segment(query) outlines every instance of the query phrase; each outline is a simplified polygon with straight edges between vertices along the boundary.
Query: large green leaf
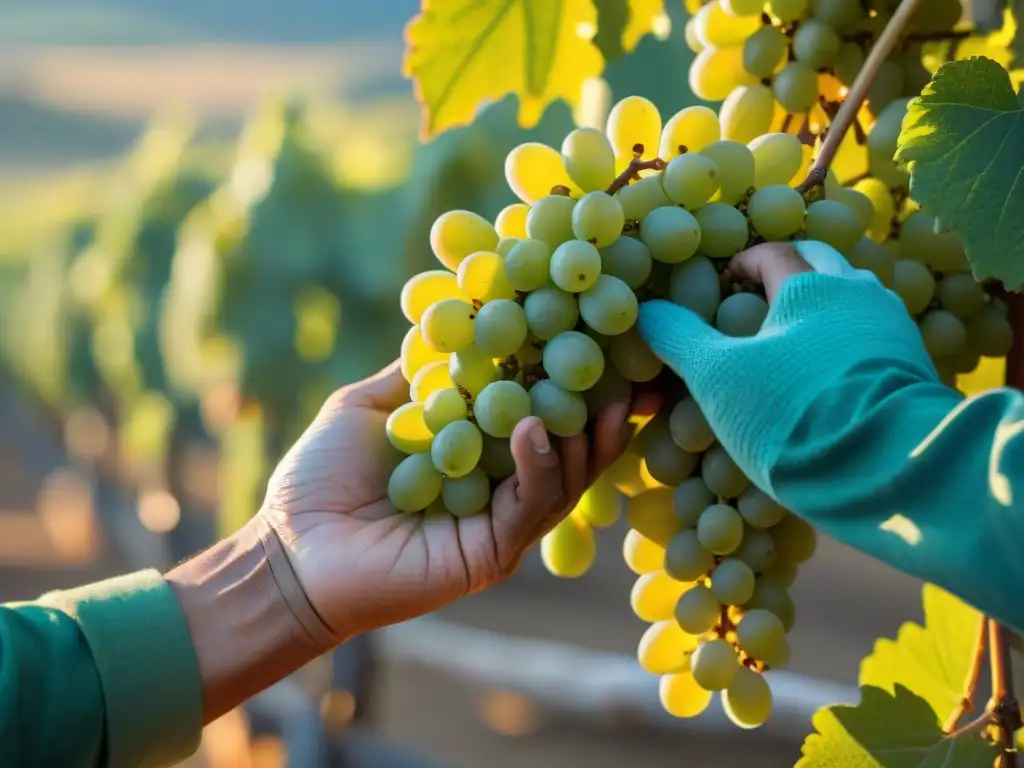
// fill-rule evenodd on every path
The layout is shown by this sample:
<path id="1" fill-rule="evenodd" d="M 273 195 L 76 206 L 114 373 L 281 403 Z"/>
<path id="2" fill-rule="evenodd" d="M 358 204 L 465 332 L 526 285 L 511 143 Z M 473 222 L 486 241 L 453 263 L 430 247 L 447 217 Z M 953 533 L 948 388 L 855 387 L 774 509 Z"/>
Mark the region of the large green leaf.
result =
<path id="1" fill-rule="evenodd" d="M 896 158 L 909 164 L 912 197 L 935 214 L 943 227 L 957 231 L 962 238 L 976 278 L 998 278 L 1011 289 L 1024 283 L 1024 162 L 1024 114 L 1007 72 L 996 62 L 981 56 L 942 65 L 919 97 L 911 100 L 900 137 Z"/>

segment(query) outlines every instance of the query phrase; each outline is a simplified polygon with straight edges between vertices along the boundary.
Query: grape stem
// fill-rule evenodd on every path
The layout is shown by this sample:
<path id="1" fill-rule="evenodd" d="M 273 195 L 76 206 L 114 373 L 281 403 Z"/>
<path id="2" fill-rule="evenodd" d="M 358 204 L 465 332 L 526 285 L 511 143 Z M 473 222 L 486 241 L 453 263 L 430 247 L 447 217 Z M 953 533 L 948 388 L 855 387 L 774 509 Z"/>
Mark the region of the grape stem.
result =
<path id="1" fill-rule="evenodd" d="M 612 183 L 605 192 L 609 195 L 613 195 L 628 185 L 633 181 L 639 179 L 639 172 L 645 170 L 656 170 L 660 171 L 666 169 L 667 162 L 657 157 L 651 160 L 643 161 L 635 157 L 623 171 Z"/>
<path id="2" fill-rule="evenodd" d="M 810 169 L 806 178 L 796 189 L 803 195 L 825 182 L 828 169 L 836 154 L 846 133 L 853 123 L 881 66 L 891 53 L 922 0 L 903 0 L 888 22 L 869 54 L 861 70 L 857 76 L 835 118 L 822 145 L 821 150 Z"/>
<path id="3" fill-rule="evenodd" d="M 965 678 L 964 691 L 960 701 L 947 720 L 943 729 L 945 733 L 951 734 L 958 728 L 960 721 L 964 714 L 974 711 L 975 706 L 974 699 L 982 668 L 987 648 L 988 627 L 989 621 L 987 617 L 982 616 L 980 620 L 971 665 Z"/>

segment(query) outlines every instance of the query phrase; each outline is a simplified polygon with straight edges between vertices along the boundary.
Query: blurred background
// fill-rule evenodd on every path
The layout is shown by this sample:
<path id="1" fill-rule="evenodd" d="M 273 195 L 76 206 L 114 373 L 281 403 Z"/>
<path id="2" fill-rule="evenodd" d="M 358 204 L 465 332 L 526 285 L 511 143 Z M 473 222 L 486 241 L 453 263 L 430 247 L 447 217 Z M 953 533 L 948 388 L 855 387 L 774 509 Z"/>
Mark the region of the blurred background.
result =
<path id="1" fill-rule="evenodd" d="M 506 151 L 525 139 L 557 143 L 572 124 L 569 109 L 557 104 L 533 132 L 517 129 L 512 99 L 491 106 L 476 125 L 418 144 L 419 113 L 401 73 L 402 28 L 418 9 L 417 0 L 247 0 L 9 0 L 0 6 L 0 601 L 20 599 L 135 568 L 168 566 L 235 527 L 256 509 L 269 469 L 332 389 L 362 377 L 396 357 L 405 327 L 397 293 L 409 275 L 434 266 L 427 235 L 434 217 L 451 208 L 470 208 L 490 217 L 512 200 L 501 172 Z M 818 705 L 855 698 L 858 663 L 879 637 L 920 616 L 918 584 L 827 540 L 792 589 L 799 609 L 791 673 L 779 677 L 777 716 L 751 734 L 725 725 L 720 709 L 680 724 L 657 714 L 657 683 L 635 665 L 635 647 L 644 626 L 628 609 L 632 576 L 621 561 L 621 529 L 600 538 L 598 566 L 580 581 L 558 581 L 546 574 L 535 555 L 510 582 L 428 618 L 353 642 L 209 727 L 192 766 L 526 767 L 568 766 L 792 766 Z M 611 65 L 607 77 L 617 98 L 634 92 L 654 100 L 666 115 L 695 101 L 687 86 L 682 3 L 669 3 L 674 32 L 665 42 L 646 37 L 635 54 Z"/>

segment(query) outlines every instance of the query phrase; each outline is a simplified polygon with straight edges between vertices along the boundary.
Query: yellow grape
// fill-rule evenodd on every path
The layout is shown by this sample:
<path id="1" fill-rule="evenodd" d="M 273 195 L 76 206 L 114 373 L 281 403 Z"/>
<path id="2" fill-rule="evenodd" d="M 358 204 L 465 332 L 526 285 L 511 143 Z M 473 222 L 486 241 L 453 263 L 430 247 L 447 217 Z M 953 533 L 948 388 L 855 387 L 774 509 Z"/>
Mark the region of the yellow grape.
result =
<path id="1" fill-rule="evenodd" d="M 592 528 L 577 515 L 570 514 L 541 540 L 541 556 L 546 567 L 553 575 L 565 578 L 573 578 L 583 575 L 593 563 L 596 553 L 596 543 Z"/>
<path id="2" fill-rule="evenodd" d="M 435 362 L 444 362 L 447 366 L 448 354 L 434 349 L 423 338 L 419 325 L 414 325 L 407 331 L 401 346 L 401 367 L 403 375 L 407 381 L 411 382 L 416 373 L 426 365 Z"/>
<path id="3" fill-rule="evenodd" d="M 500 238 L 526 238 L 526 218 L 531 206 L 524 203 L 514 203 L 501 210 L 496 218 L 494 226 Z"/>
<path id="4" fill-rule="evenodd" d="M 653 674 L 662 674 L 683 672 L 688 670 L 690 657 L 697 644 L 697 638 L 684 632 L 674 619 L 652 623 L 641 637 L 638 645 L 637 654 L 640 665 L 647 672 Z"/>
<path id="5" fill-rule="evenodd" d="M 629 96 L 616 103 L 609 114 L 606 127 L 606 133 L 617 158 L 632 159 L 634 145 L 643 144 L 642 158 L 649 159 L 654 158 L 659 147 L 662 128 L 661 116 L 657 107 L 648 99 L 638 96 Z"/>
<path id="6" fill-rule="evenodd" d="M 570 178 L 585 192 L 604 190 L 611 184 L 615 177 L 615 156 L 612 146 L 604 132 L 593 128 L 579 128 L 569 133 L 565 138 L 562 145 L 562 156 Z"/>
<path id="7" fill-rule="evenodd" d="M 874 212 L 868 235 L 877 242 L 882 242 L 889 236 L 895 211 L 895 203 L 888 187 L 880 180 L 872 177 L 868 177 L 857 182 L 852 188 L 868 197 L 872 204 Z"/>
<path id="8" fill-rule="evenodd" d="M 742 48 L 736 45 L 722 48 L 707 48 L 695 57 L 689 71 L 689 83 L 691 91 L 699 98 L 706 101 L 723 101 L 736 87 L 754 84 L 759 81 L 744 68 Z"/>
<path id="9" fill-rule="evenodd" d="M 523 202 L 531 205 L 550 194 L 553 187 L 559 185 L 568 187 L 573 195 L 579 196 L 580 190 L 571 180 L 567 172 L 561 154 L 556 150 L 546 145 L 535 142 L 527 142 L 516 147 L 507 155 L 505 163 L 505 174 L 507 183 L 514 194 Z M 478 250 L 492 250 L 493 247 L 476 249 Z"/>
<path id="10" fill-rule="evenodd" d="M 762 675 L 748 668 L 741 668 L 723 693 L 722 701 L 725 712 L 731 721 L 742 728 L 749 729 L 758 727 L 766 722 L 771 714 L 773 700 L 771 690 Z"/>
<path id="11" fill-rule="evenodd" d="M 712 693 L 700 686 L 689 672 L 675 673 L 661 676 L 659 687 L 659 696 L 663 707 L 670 715 L 680 718 L 690 718 L 698 716 L 706 710 L 712 699 Z"/>
<path id="12" fill-rule="evenodd" d="M 632 610 L 638 618 L 646 622 L 665 621 L 674 618 L 675 606 L 682 594 L 687 591 L 693 584 L 675 580 L 662 569 L 641 575 L 634 584 L 630 597 Z"/>
<path id="13" fill-rule="evenodd" d="M 829 168 L 835 173 L 837 180 L 844 185 L 848 180 L 860 177 L 868 172 L 868 153 L 866 147 L 858 142 L 855 131 L 849 131 L 844 137 Z M 820 151 L 821 139 L 816 142 L 816 153 Z"/>
<path id="14" fill-rule="evenodd" d="M 754 157 L 755 167 L 754 187 L 758 189 L 772 185 L 790 185 L 791 180 L 800 175 L 801 182 L 807 171 L 802 172 L 804 161 L 804 145 L 797 137 L 787 133 L 775 132 L 777 133 L 767 133 L 752 140 L 747 145 Z"/>
<path id="15" fill-rule="evenodd" d="M 760 136 L 769 132 L 774 114 L 775 102 L 771 89 L 760 83 L 754 83 L 736 88 L 727 96 L 720 109 L 720 119 L 722 138 L 746 144 Z"/>
<path id="16" fill-rule="evenodd" d="M 465 298 L 478 301 L 484 304 L 499 299 L 516 299 L 516 292 L 509 284 L 505 274 L 505 262 L 497 253 L 487 252 L 478 252 L 465 259 L 459 267 L 457 279 L 458 286 Z"/>
<path id="17" fill-rule="evenodd" d="M 714 0 L 703 6 L 695 15 L 695 33 L 698 39 L 707 49 L 741 45 L 748 37 L 761 28 L 762 24 L 760 17 L 755 15 L 740 17 L 731 15 L 724 10 L 718 1 Z"/>
<path id="18" fill-rule="evenodd" d="M 403 287 L 400 298 L 400 303 L 403 314 L 411 323 L 416 324 L 420 323 L 422 316 L 431 305 L 443 299 L 460 297 L 458 283 L 454 274 L 444 270 L 431 270 L 416 275 L 409 279 Z"/>
<path id="19" fill-rule="evenodd" d="M 415 402 L 423 403 L 435 391 L 455 386 L 449 371 L 449 363 L 447 362 L 430 363 L 421 368 L 413 378 L 410 387 L 410 398 Z"/>
<path id="20" fill-rule="evenodd" d="M 667 545 L 668 541 L 683 527 L 674 514 L 674 489 L 663 486 L 646 491 L 630 499 L 626 506 L 626 518 L 630 527 L 637 530 L 646 537 L 663 547 Z"/>
<path id="21" fill-rule="evenodd" d="M 631 497 L 644 492 L 648 487 L 642 474 L 643 464 L 642 457 L 626 452 L 615 461 L 605 473 L 618 490 Z"/>
<path id="22" fill-rule="evenodd" d="M 386 435 L 394 447 L 407 454 L 419 453 L 429 451 L 433 438 L 433 434 L 427 426 L 424 420 L 424 410 L 422 402 L 410 402 L 404 404 L 391 413 L 386 423 Z"/>
<path id="23" fill-rule="evenodd" d="M 594 527 L 603 528 L 610 526 L 616 523 L 621 515 L 623 504 L 623 497 L 609 478 L 602 474 L 590 488 L 586 490 L 575 508 L 575 514 L 579 515 Z"/>
<path id="24" fill-rule="evenodd" d="M 581 87 L 580 98 L 573 111 L 573 120 L 578 127 L 603 129 L 608 117 L 612 93 L 609 85 L 603 77 L 592 77 L 585 79 Z"/>
<path id="25" fill-rule="evenodd" d="M 695 54 L 699 53 L 704 50 L 704 46 L 697 36 L 696 29 L 696 18 L 692 16 L 687 21 L 684 30 L 684 37 L 687 47 Z"/>
<path id="26" fill-rule="evenodd" d="M 497 246 L 499 238 L 493 226 L 487 220 L 475 213 L 464 210 L 453 210 L 443 214 L 435 220 L 430 232 L 430 243 L 434 254 L 443 265 L 453 272 L 457 271 L 461 261 L 471 254 L 480 251 L 491 251 Z"/>
<path id="27" fill-rule="evenodd" d="M 710 108 L 698 105 L 682 109 L 666 122 L 662 132 L 659 155 L 666 162 L 680 154 L 680 146 L 684 146 L 688 152 L 696 152 L 721 139 L 721 129 L 717 114 Z"/>
<path id="28" fill-rule="evenodd" d="M 625 536 L 623 544 L 623 557 L 630 570 L 639 575 L 659 570 L 664 567 L 665 548 L 650 540 L 634 529 L 630 529 Z"/>

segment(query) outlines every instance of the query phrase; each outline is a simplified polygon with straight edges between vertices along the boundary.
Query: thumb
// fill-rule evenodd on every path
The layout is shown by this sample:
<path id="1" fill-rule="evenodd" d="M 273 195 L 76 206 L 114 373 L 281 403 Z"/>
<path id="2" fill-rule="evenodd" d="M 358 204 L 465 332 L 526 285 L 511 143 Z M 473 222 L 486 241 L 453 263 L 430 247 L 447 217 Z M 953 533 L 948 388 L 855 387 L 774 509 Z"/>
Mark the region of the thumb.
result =
<path id="1" fill-rule="evenodd" d="M 726 343 L 728 338 L 691 310 L 668 301 L 658 300 L 646 302 L 640 307 L 637 324 L 639 334 L 657 356 L 668 365 L 689 384 L 694 374 L 707 365 L 710 351 Z"/>

